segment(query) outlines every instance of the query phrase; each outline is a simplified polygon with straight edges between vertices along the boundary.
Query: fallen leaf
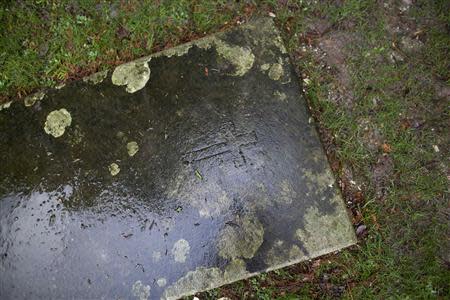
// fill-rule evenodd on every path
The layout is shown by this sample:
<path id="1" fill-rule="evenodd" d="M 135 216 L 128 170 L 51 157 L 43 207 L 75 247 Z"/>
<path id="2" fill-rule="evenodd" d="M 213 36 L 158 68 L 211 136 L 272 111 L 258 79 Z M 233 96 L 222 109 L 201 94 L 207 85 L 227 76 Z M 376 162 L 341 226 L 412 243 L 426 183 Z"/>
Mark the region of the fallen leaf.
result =
<path id="1" fill-rule="evenodd" d="M 392 150 L 391 146 L 389 144 L 385 143 L 384 142 L 381 146 L 383 152 L 386 153 L 390 153 Z"/>

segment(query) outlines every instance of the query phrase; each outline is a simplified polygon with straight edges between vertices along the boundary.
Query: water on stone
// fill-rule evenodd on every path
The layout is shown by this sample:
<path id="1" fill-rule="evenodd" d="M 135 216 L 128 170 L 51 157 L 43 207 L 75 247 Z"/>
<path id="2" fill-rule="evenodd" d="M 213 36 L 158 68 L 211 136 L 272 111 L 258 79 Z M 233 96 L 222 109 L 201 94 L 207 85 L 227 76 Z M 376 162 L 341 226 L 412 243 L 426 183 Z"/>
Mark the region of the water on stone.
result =
<path id="1" fill-rule="evenodd" d="M 13 102 L 0 110 L 0 294 L 2 299 L 74 298 L 79 299 L 174 299 L 308 259 L 355 244 L 354 233 L 316 132 L 310 118 L 298 81 L 280 37 L 271 20 L 256 19 L 246 25 L 143 58 L 57 89 L 44 91 L 24 102 Z"/>

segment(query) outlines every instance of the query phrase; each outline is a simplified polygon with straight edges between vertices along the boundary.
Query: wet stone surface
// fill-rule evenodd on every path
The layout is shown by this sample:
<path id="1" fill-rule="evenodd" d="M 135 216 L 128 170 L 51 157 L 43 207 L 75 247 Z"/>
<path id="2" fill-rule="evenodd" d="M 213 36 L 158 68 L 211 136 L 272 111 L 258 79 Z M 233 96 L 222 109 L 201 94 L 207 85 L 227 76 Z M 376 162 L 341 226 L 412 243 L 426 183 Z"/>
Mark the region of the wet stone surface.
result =
<path id="1" fill-rule="evenodd" d="M 354 234 L 314 127 L 308 122 L 309 116 L 294 72 L 280 38 L 271 21 L 260 18 L 238 28 L 150 56 L 87 79 L 39 95 L 38 99 L 24 103 L 14 102 L 0 111 L 0 292 L 2 299 L 76 298 L 83 299 L 171 299 L 241 279 L 262 271 L 274 269 L 343 248 L 355 242 Z"/>

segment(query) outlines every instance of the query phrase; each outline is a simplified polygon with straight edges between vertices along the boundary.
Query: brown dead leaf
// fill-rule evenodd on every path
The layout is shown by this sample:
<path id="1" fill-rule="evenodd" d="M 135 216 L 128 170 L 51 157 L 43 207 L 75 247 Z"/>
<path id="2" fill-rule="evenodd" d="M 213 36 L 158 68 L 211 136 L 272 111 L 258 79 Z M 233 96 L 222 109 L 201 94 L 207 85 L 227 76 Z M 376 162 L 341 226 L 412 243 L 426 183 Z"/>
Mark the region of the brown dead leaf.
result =
<path id="1" fill-rule="evenodd" d="M 387 143 L 383 143 L 381 146 L 383 152 L 386 153 L 390 153 L 392 151 L 392 147 Z"/>

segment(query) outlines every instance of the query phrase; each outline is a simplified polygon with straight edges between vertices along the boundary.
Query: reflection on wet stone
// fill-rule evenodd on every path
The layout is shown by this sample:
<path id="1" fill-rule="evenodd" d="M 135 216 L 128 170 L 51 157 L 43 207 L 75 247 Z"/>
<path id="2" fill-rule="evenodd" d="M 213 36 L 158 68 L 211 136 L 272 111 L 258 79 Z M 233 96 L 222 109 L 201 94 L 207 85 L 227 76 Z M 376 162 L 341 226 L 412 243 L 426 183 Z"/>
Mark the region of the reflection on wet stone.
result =
<path id="1" fill-rule="evenodd" d="M 294 72 L 280 37 L 270 19 L 256 19 L 246 25 L 146 57 L 91 76 L 63 87 L 28 97 L 23 103 L 15 102 L 0 106 L 0 293 L 4 299 L 69 298 L 174 299 L 337 250 L 355 243 L 354 233 L 316 133 L 312 125 Z"/>

